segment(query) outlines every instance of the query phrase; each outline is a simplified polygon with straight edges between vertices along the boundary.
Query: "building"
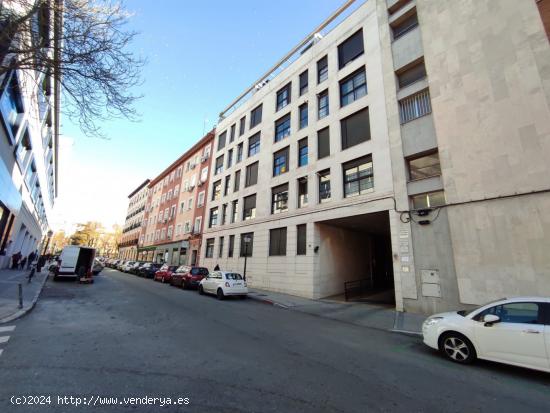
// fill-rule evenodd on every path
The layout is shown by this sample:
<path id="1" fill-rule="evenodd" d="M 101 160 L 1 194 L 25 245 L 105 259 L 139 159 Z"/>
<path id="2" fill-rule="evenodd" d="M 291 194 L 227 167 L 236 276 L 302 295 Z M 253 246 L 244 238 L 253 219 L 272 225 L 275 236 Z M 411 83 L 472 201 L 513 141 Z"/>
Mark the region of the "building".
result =
<path id="1" fill-rule="evenodd" d="M 211 158 L 212 145 L 214 134 L 212 130 L 148 184 L 149 192 L 144 221 L 141 230 L 138 252 L 138 260 L 152 261 L 174 265 L 198 264 L 199 260 L 198 252 L 201 246 L 201 236 L 203 224 L 204 210 Z"/>
<path id="2" fill-rule="evenodd" d="M 137 260 L 138 254 L 137 248 L 145 213 L 145 206 L 147 202 L 149 190 L 148 185 L 151 180 L 147 179 L 141 184 L 128 196 L 129 200 L 128 208 L 126 217 L 122 232 L 121 241 L 119 244 L 119 258 L 126 260 Z"/>
<path id="3" fill-rule="evenodd" d="M 247 255 L 247 280 L 250 286 L 312 298 L 343 294 L 346 282 L 355 281 L 364 287 L 371 301 L 395 303 L 396 309 L 429 313 L 481 303 L 507 295 L 550 294 L 550 256 L 546 253 L 550 242 L 550 108 L 550 47 L 536 2 L 474 0 L 439 2 L 428 0 L 373 0 L 361 3 L 351 1 L 327 19 L 221 113 L 216 136 L 208 195 L 207 218 L 201 253 L 204 266 L 243 272 Z"/>
<path id="4" fill-rule="evenodd" d="M 48 217 L 54 204 L 58 189 L 58 144 L 59 130 L 60 88 L 55 67 L 47 74 L 29 69 L 21 70 L 13 69 L 0 75 L 0 269 L 10 266 L 11 256 L 18 252 L 25 256 L 41 248 L 49 228 Z M 31 48 L 41 44 L 54 44 L 51 49 L 59 50 L 57 30 L 61 28 L 54 23 L 57 16 L 47 12 L 48 8 L 45 4 L 32 18 L 32 31 L 17 34 L 19 41 L 28 41 Z M 17 57 L 5 53 L 6 47 L 0 47 L 0 58 L 6 68 L 6 62 Z M 12 3 L 6 7 L 16 5 Z"/>

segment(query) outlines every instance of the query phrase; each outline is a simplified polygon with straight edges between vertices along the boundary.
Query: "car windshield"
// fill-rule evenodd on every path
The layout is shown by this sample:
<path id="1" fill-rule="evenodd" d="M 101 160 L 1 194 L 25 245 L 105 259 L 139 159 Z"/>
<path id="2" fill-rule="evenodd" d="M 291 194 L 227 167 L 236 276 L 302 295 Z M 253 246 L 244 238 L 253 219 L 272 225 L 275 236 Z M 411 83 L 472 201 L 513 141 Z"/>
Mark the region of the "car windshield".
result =
<path id="1" fill-rule="evenodd" d="M 209 272 L 207 268 L 202 267 L 200 268 L 194 268 L 191 270 L 191 274 L 194 275 L 201 275 L 203 276 L 208 275 Z"/>
<path id="2" fill-rule="evenodd" d="M 469 315 L 483 307 L 505 300 L 507 298 L 499 298 L 501 299 L 494 300 L 485 304 L 477 306 L 471 309 L 467 310 L 463 310 L 457 311 L 458 314 L 465 317 Z"/>
<path id="3" fill-rule="evenodd" d="M 232 280 L 241 280 L 243 279 L 241 275 L 237 273 L 227 273 L 226 276 L 227 279 Z"/>

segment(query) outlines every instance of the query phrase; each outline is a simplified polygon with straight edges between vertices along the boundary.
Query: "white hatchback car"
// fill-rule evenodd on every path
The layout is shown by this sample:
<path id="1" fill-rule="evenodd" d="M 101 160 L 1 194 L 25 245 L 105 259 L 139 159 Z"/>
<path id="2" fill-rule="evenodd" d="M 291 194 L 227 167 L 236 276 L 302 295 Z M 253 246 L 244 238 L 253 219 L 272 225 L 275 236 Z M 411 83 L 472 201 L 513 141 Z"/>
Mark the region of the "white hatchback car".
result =
<path id="1" fill-rule="evenodd" d="M 247 285 L 240 273 L 225 271 L 214 271 L 201 280 L 198 288 L 199 294 L 209 293 L 214 294 L 221 300 L 225 298 L 225 296 L 231 296 L 236 295 L 243 299 L 247 297 L 248 291 Z"/>
<path id="2" fill-rule="evenodd" d="M 436 314 L 425 320 L 422 327 L 424 343 L 429 346 L 440 351 L 452 361 L 467 364 L 478 358 L 544 371 L 550 373 L 550 298 L 532 297 L 519 297 L 495 301 L 470 311 L 461 311 Z"/>

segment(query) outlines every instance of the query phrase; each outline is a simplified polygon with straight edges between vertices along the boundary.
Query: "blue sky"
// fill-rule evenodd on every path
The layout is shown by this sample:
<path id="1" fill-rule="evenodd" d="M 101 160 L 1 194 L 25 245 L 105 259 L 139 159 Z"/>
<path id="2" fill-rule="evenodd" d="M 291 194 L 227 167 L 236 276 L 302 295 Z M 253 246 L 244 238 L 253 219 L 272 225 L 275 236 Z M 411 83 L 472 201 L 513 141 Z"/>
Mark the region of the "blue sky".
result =
<path id="1" fill-rule="evenodd" d="M 51 224 L 55 230 L 62 227 L 69 229 L 76 221 L 99 220 L 107 226 L 124 221 L 128 194 L 147 178 L 153 178 L 215 125 L 218 113 L 271 66 L 342 4 L 344 0 L 280 0 L 275 2 L 244 0 L 229 1 L 127 0 L 127 7 L 133 14 L 129 27 L 140 32 L 131 49 L 148 59 L 148 63 L 143 72 L 144 84 L 136 91 L 144 96 L 136 106 L 142 117 L 138 123 L 119 119 L 102 124 L 107 140 L 86 137 L 66 118 L 62 120 L 60 167 L 60 191 Z"/>

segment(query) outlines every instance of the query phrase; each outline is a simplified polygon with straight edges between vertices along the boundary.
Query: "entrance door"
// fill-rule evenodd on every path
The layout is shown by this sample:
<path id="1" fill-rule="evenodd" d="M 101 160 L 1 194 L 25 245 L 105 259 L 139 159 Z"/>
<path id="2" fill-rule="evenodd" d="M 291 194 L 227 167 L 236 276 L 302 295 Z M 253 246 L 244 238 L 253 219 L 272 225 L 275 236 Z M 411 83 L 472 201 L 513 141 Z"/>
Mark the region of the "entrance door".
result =
<path id="1" fill-rule="evenodd" d="M 191 261 L 191 265 L 194 266 L 196 265 L 197 261 L 197 250 L 192 250 Z"/>

